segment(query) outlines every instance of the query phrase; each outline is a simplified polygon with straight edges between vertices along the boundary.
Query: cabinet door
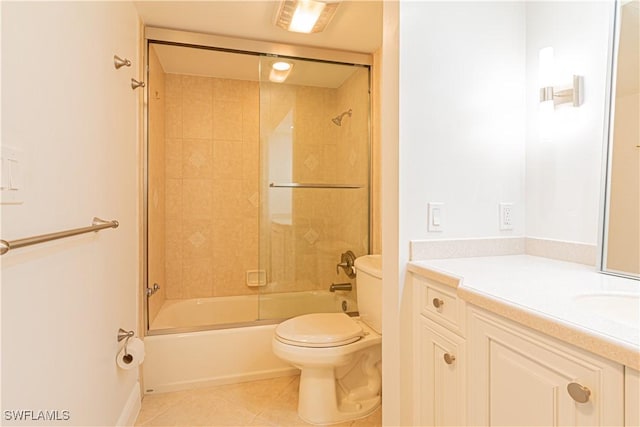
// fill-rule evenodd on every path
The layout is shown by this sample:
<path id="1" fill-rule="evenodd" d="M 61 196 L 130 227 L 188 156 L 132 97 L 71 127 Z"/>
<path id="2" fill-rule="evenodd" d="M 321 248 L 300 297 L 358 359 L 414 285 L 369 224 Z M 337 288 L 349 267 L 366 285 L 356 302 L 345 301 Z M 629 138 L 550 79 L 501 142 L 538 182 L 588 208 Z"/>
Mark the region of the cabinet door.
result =
<path id="1" fill-rule="evenodd" d="M 475 425 L 512 426 L 524 425 L 547 426 L 610 426 L 623 424 L 622 367 L 606 360 L 551 341 L 529 331 L 473 309 L 470 313 L 470 323 L 469 345 L 473 356 L 469 365 L 469 395 L 473 397 L 469 410 L 470 422 Z M 579 403 L 570 395 L 567 388 L 570 383 L 577 383 L 590 391 L 587 402 Z"/>
<path id="2" fill-rule="evenodd" d="M 418 326 L 418 342 L 415 365 L 419 376 L 416 386 L 416 393 L 415 424 L 421 426 L 466 426 L 465 411 L 466 407 L 465 396 L 465 367 L 466 359 L 464 339 L 441 327 L 429 319 L 419 316 Z"/>

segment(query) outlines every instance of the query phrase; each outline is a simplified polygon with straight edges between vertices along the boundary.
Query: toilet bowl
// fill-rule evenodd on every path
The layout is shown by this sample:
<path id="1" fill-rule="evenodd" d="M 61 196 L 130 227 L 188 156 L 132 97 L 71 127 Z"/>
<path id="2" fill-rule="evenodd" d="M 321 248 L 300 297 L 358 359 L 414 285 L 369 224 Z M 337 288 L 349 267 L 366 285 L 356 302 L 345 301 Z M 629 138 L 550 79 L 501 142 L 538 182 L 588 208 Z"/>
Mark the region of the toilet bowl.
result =
<path id="1" fill-rule="evenodd" d="M 343 313 L 320 313 L 303 315 L 282 322 L 276 329 L 272 343 L 273 353 L 301 370 L 298 409 L 298 415 L 305 421 L 313 424 L 326 425 L 365 417 L 377 409 L 381 402 L 381 274 L 379 255 L 370 255 L 356 259 L 358 295 L 358 301 L 361 318 L 353 318 Z"/>

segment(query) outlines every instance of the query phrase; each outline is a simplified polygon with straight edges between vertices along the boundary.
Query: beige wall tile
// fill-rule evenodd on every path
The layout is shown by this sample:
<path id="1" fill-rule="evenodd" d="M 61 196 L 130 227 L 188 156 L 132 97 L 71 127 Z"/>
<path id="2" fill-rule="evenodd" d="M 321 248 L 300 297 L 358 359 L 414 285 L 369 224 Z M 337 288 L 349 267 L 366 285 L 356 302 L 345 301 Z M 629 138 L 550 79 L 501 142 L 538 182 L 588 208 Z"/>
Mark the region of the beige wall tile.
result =
<path id="1" fill-rule="evenodd" d="M 242 141 L 242 123 L 243 117 L 242 104 L 242 100 L 229 100 L 231 99 L 222 100 L 215 98 L 213 105 L 213 115 L 214 121 L 213 134 L 213 139 L 218 140 Z"/>
<path id="2" fill-rule="evenodd" d="M 174 98 L 181 99 L 182 95 L 182 76 L 178 74 L 167 73 L 169 74 L 165 74 L 165 94 L 166 98 Z"/>
<path id="3" fill-rule="evenodd" d="M 225 101 L 231 101 L 235 102 L 244 98 L 246 89 L 249 83 L 255 83 L 257 86 L 257 82 L 251 82 L 233 79 L 225 79 L 213 78 L 213 95 L 216 100 Z"/>
<path id="4" fill-rule="evenodd" d="M 182 219 L 182 212 L 183 192 L 182 179 L 166 179 L 166 218 L 167 222 L 180 222 Z"/>
<path id="5" fill-rule="evenodd" d="M 213 213 L 213 192 L 211 186 L 211 180 L 203 179 L 184 179 L 182 186 L 183 195 L 182 206 L 182 216 L 184 220 L 210 220 Z"/>
<path id="6" fill-rule="evenodd" d="M 171 257 L 167 257 L 166 262 L 166 299 L 179 299 L 184 297 L 182 288 L 183 284 L 182 259 Z"/>
<path id="7" fill-rule="evenodd" d="M 243 144 L 237 141 L 219 140 L 213 140 L 213 176 L 215 180 L 226 179 L 242 179 L 243 163 Z"/>
<path id="8" fill-rule="evenodd" d="M 185 139 L 183 142 L 182 169 L 182 178 L 190 178 L 211 179 L 213 168 L 213 142 L 209 139 Z"/>
<path id="9" fill-rule="evenodd" d="M 183 145 L 182 139 L 168 138 L 165 141 L 165 164 L 166 178 L 171 178 L 175 179 L 182 178 L 182 167 Z"/>
<path id="10" fill-rule="evenodd" d="M 181 138 L 183 129 L 182 120 L 182 101 L 178 98 L 167 98 L 165 105 L 165 137 L 170 138 Z"/>
<path id="11" fill-rule="evenodd" d="M 202 298 L 211 296 L 213 288 L 213 265 L 211 257 L 191 259 L 183 264 L 183 287 L 186 298 Z"/>
<path id="12" fill-rule="evenodd" d="M 182 234 L 183 258 L 186 262 L 184 267 L 188 268 L 193 259 L 199 259 L 211 256 L 213 246 L 213 234 L 212 221 L 208 219 L 204 220 L 185 220 L 183 225 Z"/>
<path id="13" fill-rule="evenodd" d="M 185 98 L 183 101 L 183 138 L 190 138 L 207 139 L 211 137 L 213 125 L 213 117 L 211 107 L 211 103 L 200 99 L 189 99 Z"/>
<path id="14" fill-rule="evenodd" d="M 237 179 L 233 180 L 217 180 L 213 182 L 212 190 L 213 192 L 213 202 L 216 207 L 216 211 L 213 215 L 214 218 L 239 218 L 240 214 L 245 206 L 247 202 L 242 193 L 242 181 Z"/>

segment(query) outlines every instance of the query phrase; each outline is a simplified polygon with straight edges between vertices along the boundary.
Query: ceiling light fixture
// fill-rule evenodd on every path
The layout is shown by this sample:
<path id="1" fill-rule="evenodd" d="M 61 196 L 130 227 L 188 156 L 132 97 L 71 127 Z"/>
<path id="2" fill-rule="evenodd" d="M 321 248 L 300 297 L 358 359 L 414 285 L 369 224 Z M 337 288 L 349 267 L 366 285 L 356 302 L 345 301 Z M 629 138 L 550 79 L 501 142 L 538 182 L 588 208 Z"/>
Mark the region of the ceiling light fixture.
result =
<path id="1" fill-rule="evenodd" d="M 279 7 L 276 17 L 276 25 L 288 31 L 306 33 L 314 33 L 323 31 L 332 19 L 340 3 L 335 1 L 299 0 L 282 0 Z"/>
<path id="2" fill-rule="evenodd" d="M 269 76 L 269 80 L 273 82 L 280 83 L 284 82 L 288 77 L 293 67 L 293 64 L 288 62 L 283 61 L 274 62 L 271 66 L 271 70 Z"/>

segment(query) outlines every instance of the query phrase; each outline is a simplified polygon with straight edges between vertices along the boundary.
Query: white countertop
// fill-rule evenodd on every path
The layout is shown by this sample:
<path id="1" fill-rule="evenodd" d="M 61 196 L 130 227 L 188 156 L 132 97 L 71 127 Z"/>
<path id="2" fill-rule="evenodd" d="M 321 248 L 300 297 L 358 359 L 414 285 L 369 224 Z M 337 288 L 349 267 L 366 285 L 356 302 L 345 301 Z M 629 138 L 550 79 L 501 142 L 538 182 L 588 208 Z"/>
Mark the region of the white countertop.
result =
<path id="1" fill-rule="evenodd" d="M 591 307 L 579 304 L 577 297 L 588 294 L 613 294 L 640 295 L 640 281 L 598 273 L 594 267 L 527 255 L 441 259 L 409 262 L 409 271 L 458 288 L 458 294 L 462 299 L 572 344 L 640 370 L 640 317 L 631 323 L 615 321 L 605 315 L 607 307 Z M 442 275 L 448 276 L 449 280 L 443 280 Z"/>

